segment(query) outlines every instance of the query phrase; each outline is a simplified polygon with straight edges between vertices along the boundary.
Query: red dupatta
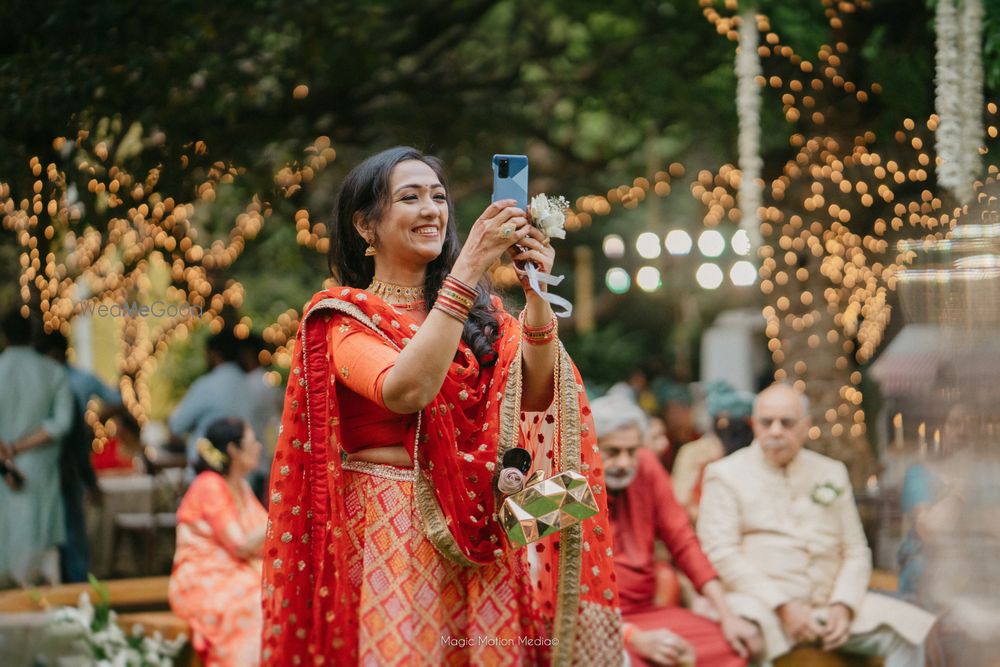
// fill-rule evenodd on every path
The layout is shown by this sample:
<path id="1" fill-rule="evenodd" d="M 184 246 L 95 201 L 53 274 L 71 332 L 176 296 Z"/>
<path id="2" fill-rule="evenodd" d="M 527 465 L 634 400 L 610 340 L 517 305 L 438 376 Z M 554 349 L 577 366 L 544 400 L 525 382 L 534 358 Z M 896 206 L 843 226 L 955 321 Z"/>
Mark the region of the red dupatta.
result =
<path id="1" fill-rule="evenodd" d="M 521 327 L 494 297 L 500 329 L 494 366 L 482 368 L 469 348 L 462 342 L 437 398 L 419 414 L 407 443 L 417 470 L 414 492 L 426 535 L 443 556 L 469 569 L 500 559 L 527 559 L 527 548 L 537 553 L 535 584 L 538 615 L 534 620 L 553 640 L 546 662 L 557 664 L 608 664 L 621 659 L 620 623 L 602 471 L 592 422 L 580 378 L 564 350 L 560 350 L 554 416 L 561 437 L 559 445 L 535 460 L 547 470 L 577 470 L 588 477 L 601 511 L 597 516 L 519 551 L 511 549 L 495 516 L 497 504 L 493 481 L 499 458 L 511 445 L 537 450 L 536 444 L 520 442 Z M 264 617 L 263 665 L 356 664 L 358 623 L 345 567 L 348 549 L 342 479 L 340 418 L 328 345 L 328 328 L 349 318 L 398 351 L 406 345 L 418 326 L 380 299 L 356 288 L 336 288 L 317 293 L 304 311 L 297 338 L 272 473 L 269 524 L 264 550 L 263 593 Z"/>

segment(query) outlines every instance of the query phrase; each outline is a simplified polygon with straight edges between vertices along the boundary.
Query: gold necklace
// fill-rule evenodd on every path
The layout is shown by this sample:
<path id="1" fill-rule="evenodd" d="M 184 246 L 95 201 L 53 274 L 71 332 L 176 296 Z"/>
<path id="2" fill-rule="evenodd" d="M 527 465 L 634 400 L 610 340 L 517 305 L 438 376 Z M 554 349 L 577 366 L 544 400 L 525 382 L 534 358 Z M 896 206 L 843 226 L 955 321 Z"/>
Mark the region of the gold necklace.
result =
<path id="1" fill-rule="evenodd" d="M 385 282 L 373 278 L 372 283 L 368 286 L 367 291 L 381 298 L 388 303 L 392 305 L 410 306 L 423 305 L 425 302 L 425 290 L 424 286 L 418 286 L 408 287 Z"/>

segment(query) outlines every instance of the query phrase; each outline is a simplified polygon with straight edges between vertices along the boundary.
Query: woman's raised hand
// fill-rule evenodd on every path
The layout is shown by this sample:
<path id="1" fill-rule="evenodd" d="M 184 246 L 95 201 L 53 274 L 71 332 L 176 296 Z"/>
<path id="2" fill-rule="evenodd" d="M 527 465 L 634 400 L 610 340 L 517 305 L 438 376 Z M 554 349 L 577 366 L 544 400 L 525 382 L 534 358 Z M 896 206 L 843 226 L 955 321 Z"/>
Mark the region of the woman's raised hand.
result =
<path id="1" fill-rule="evenodd" d="M 529 223 L 526 212 L 518 207 L 516 200 L 500 200 L 487 207 L 473 225 L 452 272 L 459 279 L 470 284 L 476 284 L 485 271 L 507 250 L 516 244 L 522 244 L 534 228 Z"/>
<path id="2" fill-rule="evenodd" d="M 528 233 L 516 246 L 512 246 L 508 251 L 514 263 L 515 272 L 527 297 L 531 297 L 535 292 L 530 286 L 527 273 L 524 269 L 525 262 L 532 262 L 540 272 L 551 273 L 554 264 L 555 250 L 545 239 L 543 232 L 534 226 L 529 225 Z M 538 285 L 545 292 L 547 287 L 543 282 Z"/>

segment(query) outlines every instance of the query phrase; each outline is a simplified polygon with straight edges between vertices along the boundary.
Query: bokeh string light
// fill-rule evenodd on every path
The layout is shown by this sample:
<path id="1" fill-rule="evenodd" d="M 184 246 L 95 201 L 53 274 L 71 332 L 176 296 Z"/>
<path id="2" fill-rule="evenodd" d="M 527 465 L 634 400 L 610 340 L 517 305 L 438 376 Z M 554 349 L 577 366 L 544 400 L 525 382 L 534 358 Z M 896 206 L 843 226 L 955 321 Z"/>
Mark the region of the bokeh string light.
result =
<path id="1" fill-rule="evenodd" d="M 844 63 L 850 48 L 844 40 L 821 46 L 813 58 L 803 57 L 773 29 L 769 17 L 757 15 L 763 74 L 756 83 L 779 98 L 794 154 L 769 183 L 762 183 L 765 202 L 758 212 L 764 244 L 757 257 L 768 346 L 779 379 L 786 379 L 811 392 L 819 415 L 809 437 L 844 459 L 867 453 L 860 366 L 870 361 L 882 342 L 890 317 L 890 298 L 900 270 L 915 254 L 895 245 L 901 238 L 944 239 L 964 213 L 931 184 L 937 160 L 932 148 L 938 118 L 905 119 L 890 139 L 865 129 L 853 137 L 827 128 L 845 102 L 864 106 L 881 93 L 880 84 L 850 81 Z M 81 132 L 73 143 L 77 169 L 88 176 L 86 187 L 109 217 L 106 231 L 85 222 L 81 203 L 71 200 L 66 175 L 54 164 L 33 159 L 29 166 L 36 179 L 31 194 L 16 200 L 7 184 L 0 184 L 4 228 L 14 232 L 20 246 L 20 294 L 27 304 L 35 293 L 47 328 L 68 331 L 78 278 L 86 276 L 92 302 L 121 301 L 148 288 L 151 265 L 159 257 L 170 269 L 169 299 L 204 306 L 200 322 L 179 318 L 151 331 L 145 322 L 122 319 L 122 391 L 130 410 L 141 420 L 149 413 L 147 378 L 172 341 L 184 337 L 199 323 L 216 330 L 223 326 L 222 309 L 241 305 L 244 294 L 240 283 L 213 278 L 229 268 L 266 223 L 272 209 L 263 198 L 254 197 L 235 220 L 228 238 L 199 242 L 195 219 L 200 208 L 211 204 L 219 187 L 241 176 L 240 169 L 222 162 L 208 162 L 208 147 L 194 141 L 180 160 L 182 169 L 198 163 L 207 171 L 189 201 L 179 202 L 157 190 L 163 167 L 135 176 L 113 161 L 111 145 Z M 578 197 L 566 220 L 569 231 L 587 227 L 621 209 L 635 209 L 653 197 L 663 199 L 687 191 L 702 206 L 702 224 L 708 231 L 738 225 L 743 216 L 737 204 L 742 173 L 734 164 L 699 171 L 686 187 L 677 187 L 688 171 L 682 163 L 674 162 L 601 193 Z M 319 137 L 306 151 L 302 161 L 279 169 L 273 178 L 277 196 L 301 201 L 303 189 L 337 157 L 328 137 Z M 291 309 L 263 328 L 264 339 L 275 351 L 262 353 L 264 361 L 286 368 L 299 313 Z M 738 43 L 739 14 L 736 0 L 698 0 L 705 17 L 723 37 Z M 328 228 L 303 205 L 294 214 L 297 243 L 322 254 L 328 249 Z M 834 35 L 868 2 L 823 2 L 825 16 Z M 621 268 L 609 271 L 617 293 L 628 293 L 633 280 Z M 500 266 L 493 275 L 500 285 L 516 281 L 510 266 Z M 989 103 L 987 136 L 997 138 L 996 106 Z M 615 253 L 624 252 L 632 243 L 619 237 L 611 241 Z M 641 283 L 649 288 L 660 284 L 647 270 Z M 254 323 L 244 318 L 235 332 L 248 334 Z M 748 249 L 733 236 L 732 249 L 742 256 Z M 985 183 L 996 182 L 997 168 L 990 165 Z M 740 263 L 739 281 L 746 285 L 748 265 Z M 690 251 L 690 236 L 682 249 L 669 245 L 668 253 Z M 62 151 L 69 139 L 59 139 L 53 147 Z M 660 254 L 644 243 L 645 255 Z"/>
<path id="2" fill-rule="evenodd" d="M 0 182 L 0 199 L 4 229 L 13 233 L 21 249 L 19 287 L 25 316 L 32 307 L 40 311 L 45 331 L 59 331 L 68 336 L 73 317 L 102 305 L 142 304 L 154 288 L 151 274 L 158 266 L 169 275 L 165 301 L 184 308 L 166 309 L 167 315 L 153 318 L 125 307 L 115 319 L 119 344 L 117 362 L 123 403 L 141 425 L 147 421 L 152 410 L 149 380 L 172 343 L 186 338 L 196 326 L 203 325 L 216 334 L 227 325 L 223 315 L 227 308 L 238 313 L 245 296 L 243 284 L 225 276 L 271 215 L 271 205 L 260 195 L 252 195 L 221 238 L 208 239 L 203 225 L 195 221 L 209 219 L 219 188 L 235 183 L 246 171 L 226 162 L 210 160 L 208 147 L 202 140 L 186 144 L 180 157 L 137 175 L 126 168 L 130 156 L 125 138 L 117 146 L 108 138 L 91 138 L 90 130 L 80 130 L 75 140 L 55 138 L 53 148 L 69 166 L 32 158 L 28 165 L 32 175 L 31 196 L 17 201 L 10 184 Z M 328 137 L 321 136 L 306 148 L 302 161 L 281 167 L 273 177 L 277 197 L 291 198 L 337 158 Z M 264 340 L 274 346 L 274 352 L 262 351 L 260 362 L 286 368 L 290 365 L 290 346 L 299 319 L 291 310 L 264 327 Z M 328 246 L 326 225 L 311 222 L 308 210 L 300 209 L 294 214 L 298 243 L 323 254 Z M 162 190 L 160 184 L 164 175 L 192 182 L 185 201 Z M 247 338 L 255 324 L 245 315 L 230 327 L 236 338 Z M 97 444 L 102 444 L 106 434 L 91 405 L 86 418 L 97 434 Z M 88 211 L 75 193 L 77 181 L 92 195 Z"/>
<path id="3" fill-rule="evenodd" d="M 773 30 L 767 16 L 755 17 L 762 39 L 758 52 L 765 69 L 757 84 L 779 96 L 786 121 L 792 126 L 788 141 L 797 152 L 765 188 L 765 201 L 759 215 L 765 244 L 760 250 L 760 288 L 766 303 L 763 310 L 776 379 L 790 381 L 811 393 L 820 416 L 809 435 L 822 448 L 850 461 L 864 461 L 869 450 L 863 441 L 866 425 L 859 368 L 870 361 L 882 342 L 891 313 L 889 292 L 895 290 L 898 272 L 914 255 L 896 248 L 895 242 L 906 237 L 946 239 L 964 210 L 946 207 L 946 195 L 929 186 L 937 159 L 931 154 L 938 117 L 932 116 L 922 123 L 906 118 L 889 142 L 869 130 L 850 137 L 829 122 L 844 106 L 867 104 L 883 91 L 877 81 L 865 86 L 850 80 L 842 63 L 850 47 L 842 41 L 820 47 L 814 60 L 802 57 Z M 720 34 L 736 43 L 740 18 L 736 1 L 700 0 L 704 15 Z M 834 36 L 858 10 L 870 9 L 870 3 L 823 1 L 825 15 Z M 730 210 L 716 195 L 704 223 L 711 228 Z M 706 177 L 701 196 L 710 195 Z M 987 112 L 995 117 L 996 107 L 990 104 Z M 854 469 L 860 477 L 869 471 Z"/>
<path id="4" fill-rule="evenodd" d="M 923 121 L 905 118 L 891 137 L 878 137 L 874 131 L 863 129 L 854 136 L 832 128 L 840 109 L 867 105 L 883 91 L 878 81 L 864 85 L 850 80 L 844 64 L 850 47 L 844 40 L 822 45 L 812 59 L 801 56 L 772 28 L 769 16 L 756 15 L 761 41 L 758 51 L 765 73 L 756 80 L 763 90 L 779 96 L 784 119 L 789 123 L 789 145 L 797 151 L 770 183 L 762 183 L 765 202 L 758 212 L 764 244 L 758 251 L 759 287 L 764 298 L 765 330 L 777 380 L 787 380 L 811 394 L 820 417 L 808 434 L 820 448 L 846 460 L 870 461 L 859 368 L 871 361 L 882 342 L 891 317 L 891 292 L 896 289 L 898 272 L 916 257 L 914 251 L 896 243 L 903 239 L 945 240 L 968 209 L 955 206 L 948 193 L 933 184 L 933 171 L 940 162 L 932 147 L 939 120 L 935 114 Z M 606 192 L 578 197 L 570 228 L 589 225 L 596 218 L 610 216 L 617 206 L 636 208 L 653 192 L 667 198 L 687 169 L 677 161 L 648 179 L 641 177 Z M 734 164 L 724 164 L 716 171 L 700 170 L 690 184 L 690 193 L 702 206 L 702 224 L 709 230 L 739 223 L 743 215 L 737 204 L 742 173 Z M 720 35 L 739 43 L 739 8 L 737 0 L 699 0 L 705 17 Z M 870 3 L 823 0 L 824 14 L 834 36 L 856 13 L 870 9 Z M 997 139 L 997 106 L 987 103 L 988 139 Z M 615 293 L 628 292 L 627 273 L 614 268 Z M 985 181 L 974 184 L 976 191 L 997 180 L 997 167 L 989 166 Z M 738 255 L 749 251 L 745 240 L 733 234 L 732 247 Z M 747 265 L 741 264 L 732 281 L 747 284 Z M 715 285 L 719 277 L 705 269 L 707 284 Z M 667 241 L 676 241 L 683 230 L 672 230 Z M 855 471 L 860 480 L 869 472 L 863 465 Z"/>

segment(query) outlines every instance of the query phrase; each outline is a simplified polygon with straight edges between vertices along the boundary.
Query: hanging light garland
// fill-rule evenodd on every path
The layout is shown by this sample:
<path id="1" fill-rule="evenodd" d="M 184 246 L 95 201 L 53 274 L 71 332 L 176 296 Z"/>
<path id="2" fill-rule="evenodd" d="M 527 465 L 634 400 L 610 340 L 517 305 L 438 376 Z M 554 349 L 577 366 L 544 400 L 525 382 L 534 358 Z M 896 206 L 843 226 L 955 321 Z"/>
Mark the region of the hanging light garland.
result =
<path id="1" fill-rule="evenodd" d="M 960 156 L 962 167 L 963 186 L 959 192 L 963 195 L 959 200 L 963 204 L 972 201 L 973 183 L 982 172 L 980 152 L 985 140 L 982 113 L 984 103 L 982 51 L 983 10 L 981 0 L 963 0 L 960 21 L 960 66 L 962 75 L 960 92 L 961 102 L 961 131 Z"/>
<path id="2" fill-rule="evenodd" d="M 178 161 L 182 171 L 198 165 L 206 175 L 192 186 L 192 198 L 181 203 L 157 188 L 166 167 L 161 165 L 137 177 L 118 163 L 110 139 L 93 140 L 88 130 L 80 130 L 71 146 L 63 136 L 53 141 L 53 149 L 71 156 L 92 197 L 93 210 L 87 217 L 64 170 L 54 163 L 44 165 L 35 157 L 28 164 L 34 179 L 31 199 L 14 200 L 10 184 L 0 182 L 0 207 L 4 229 L 13 232 L 21 248 L 19 285 L 24 311 L 35 300 L 46 331 L 57 330 L 69 336 L 72 317 L 110 302 L 119 310 L 115 319 L 119 343 L 118 366 L 123 404 L 142 425 L 151 413 L 149 379 L 173 341 L 182 340 L 197 326 L 206 325 L 214 334 L 222 329 L 224 308 L 241 308 L 245 294 L 241 283 L 214 277 L 232 266 L 271 215 L 271 206 L 256 194 L 235 218 L 227 236 L 201 244 L 194 220 L 197 211 L 213 204 L 219 185 L 234 183 L 246 170 L 221 161 L 207 162 L 208 147 L 202 140 L 188 143 Z M 305 152 L 303 160 L 279 169 L 274 178 L 278 196 L 290 198 L 337 157 L 328 137 L 319 137 Z M 150 270 L 163 265 L 171 278 L 165 296 L 171 304 L 182 304 L 186 307 L 154 321 L 129 304 L 152 289 Z M 310 224 L 307 210 L 296 212 L 297 242 L 323 253 L 327 248 L 325 224 Z M 284 315 L 266 329 L 271 340 L 277 342 L 276 362 L 291 365 L 287 343 L 298 323 Z M 233 328 L 237 337 L 247 337 L 254 323 L 246 316 Z M 103 232 L 88 219 L 107 216 Z M 85 281 L 86 298 L 78 298 L 78 280 Z M 96 414 L 88 410 L 88 424 L 96 421 Z"/>
<path id="3" fill-rule="evenodd" d="M 935 105 L 939 121 L 936 139 L 936 149 L 941 162 L 938 168 L 938 180 L 963 204 L 969 203 L 973 195 L 973 183 L 981 169 L 979 150 L 984 140 L 981 110 L 983 106 L 982 29 L 983 12 L 980 0 L 962 0 L 960 11 L 956 9 L 955 0 L 938 0 L 935 16 L 936 43 L 935 81 L 936 85 Z"/>
<path id="4" fill-rule="evenodd" d="M 877 82 L 864 87 L 846 78 L 841 60 L 849 48 L 843 41 L 821 46 L 814 60 L 801 57 L 772 30 L 767 16 L 740 15 L 735 0 L 725 0 L 722 12 L 714 0 L 699 0 L 705 16 L 719 34 L 740 43 L 738 103 L 741 119 L 740 168 L 726 163 L 716 171 L 701 170 L 690 184 L 690 194 L 704 206 L 703 225 L 711 230 L 725 223 L 752 225 L 760 232 L 760 288 L 768 303 L 763 310 L 776 379 L 789 379 L 802 388 L 816 370 L 808 368 L 808 351 L 823 348 L 848 379 L 809 437 L 861 437 L 866 429 L 860 388 L 861 375 L 852 364 L 869 362 L 882 340 L 890 316 L 887 293 L 896 287 L 896 275 L 913 253 L 893 250 L 889 238 L 905 232 L 934 239 L 946 237 L 964 209 L 946 210 L 939 195 L 926 187 L 912 196 L 912 186 L 928 182 L 932 166 L 943 186 L 957 160 L 948 161 L 946 145 L 963 145 L 969 188 L 979 165 L 977 119 L 982 108 L 981 64 L 974 58 L 981 38 L 982 9 L 978 0 L 964 0 L 960 20 L 948 0 L 940 0 L 938 11 L 948 2 L 967 39 L 957 62 L 967 77 L 950 100 L 962 100 L 958 141 L 943 114 L 919 123 L 907 118 L 892 137 L 903 150 L 891 160 L 875 149 L 877 136 L 869 130 L 848 141 L 820 133 L 834 108 L 822 106 L 822 95 L 838 94 L 865 105 L 882 90 Z M 200 245 L 191 222 L 197 206 L 213 202 L 217 185 L 239 177 L 241 170 L 220 162 L 212 164 L 193 201 L 180 204 L 156 191 L 159 168 L 137 178 L 108 162 L 109 146 L 99 141 L 77 166 L 91 176 L 87 187 L 108 210 L 120 210 L 130 201 L 126 214 L 111 219 L 105 234 L 85 225 L 77 230 L 83 209 L 70 197 L 64 173 L 35 159 L 30 166 L 37 180 L 31 197 L 15 201 L 7 184 L 0 184 L 4 228 L 14 232 L 22 248 L 20 288 L 26 302 L 34 288 L 40 292 L 47 325 L 62 329 L 73 314 L 62 301 L 73 293 L 75 275 L 86 274 L 93 282 L 94 300 L 118 299 L 148 283 L 149 256 L 157 252 L 168 263 L 173 283 L 168 296 L 206 306 L 200 322 L 221 328 L 221 308 L 242 303 L 242 287 L 231 282 L 220 288 L 211 285 L 207 271 L 229 268 L 271 214 L 270 207 L 256 196 L 236 219 L 229 239 Z M 635 209 L 649 196 L 669 197 L 687 169 L 676 161 L 655 174 L 577 199 L 566 228 L 579 229 L 620 208 Z M 785 120 L 812 129 L 790 133 L 790 144 L 799 150 L 756 196 L 747 186 L 759 178 L 759 93 L 766 88 L 779 93 Z M 123 333 L 138 361 L 123 380 L 122 393 L 133 406 L 141 404 L 149 371 L 174 337 L 183 337 L 195 323 L 178 322 L 156 334 L 126 320 Z M 308 148 L 303 163 L 290 165 L 274 174 L 279 197 L 297 198 L 314 176 L 337 157 L 327 138 L 321 137 Z M 291 309 L 264 328 L 264 339 L 277 347 L 269 361 L 287 367 L 299 314 Z M 303 206 L 294 215 L 298 244 L 326 253 L 328 229 Z M 824 11 L 831 29 L 840 30 L 846 17 L 869 2 L 826 3 Z M 798 73 L 792 76 L 764 75 L 763 64 L 771 59 L 788 61 Z M 207 154 L 204 142 L 194 142 L 181 165 Z M 989 138 L 997 138 L 996 106 L 989 103 Z M 852 231 L 857 219 L 875 219 L 868 234 Z M 616 291 L 628 290 L 629 274 L 614 273 Z M 62 243 L 62 262 L 48 249 L 53 239 Z M 997 167 L 989 166 L 986 184 L 996 182 Z M 933 158 L 926 147 L 936 139 L 939 153 Z M 89 137 L 82 131 L 75 142 L 80 150 Z M 642 284 L 659 285 L 648 270 Z M 952 80 L 940 71 L 940 45 L 938 82 Z"/>
<path id="5" fill-rule="evenodd" d="M 747 233 L 752 250 L 759 248 L 761 241 L 758 212 L 762 202 L 760 180 L 763 163 L 760 153 L 760 123 L 761 89 L 758 80 L 763 77 L 758 50 L 759 34 L 755 10 L 749 9 L 740 14 L 739 29 L 739 46 L 737 50 L 735 68 L 737 79 L 737 89 L 736 102 L 739 126 L 738 146 L 740 171 L 739 206 L 743 216 L 739 226 Z"/>
<path id="6" fill-rule="evenodd" d="M 760 287 L 768 303 L 763 310 L 776 379 L 789 380 L 804 390 L 807 380 L 830 375 L 825 369 L 810 368 L 809 359 L 828 355 L 834 368 L 848 378 L 834 396 L 821 400 L 829 406 L 809 434 L 812 439 L 860 438 L 866 430 L 860 387 L 861 373 L 851 366 L 869 362 L 882 341 L 890 317 L 889 292 L 895 289 L 900 268 L 912 259 L 912 251 L 897 250 L 889 239 L 906 235 L 932 239 L 946 238 L 966 208 L 946 209 L 939 194 L 925 187 L 912 196 L 913 186 L 929 182 L 929 170 L 937 165 L 939 182 L 948 181 L 948 169 L 965 169 L 963 180 L 972 195 L 981 153 L 982 132 L 968 124 L 982 115 L 981 67 L 974 61 L 979 53 L 981 6 L 975 1 L 963 4 L 959 32 L 971 36 L 956 59 L 958 70 L 945 69 L 945 90 L 957 71 L 960 89 L 944 97 L 965 116 L 952 126 L 973 128 L 963 139 L 937 115 L 920 124 L 907 118 L 892 137 L 897 144 L 891 160 L 875 149 L 877 136 L 869 130 L 851 139 L 825 136 L 820 132 L 835 108 L 822 106 L 821 97 L 852 97 L 861 105 L 882 92 L 877 82 L 864 88 L 845 77 L 842 58 L 849 48 L 843 41 L 821 46 L 814 61 L 801 57 L 769 28 L 767 16 L 756 18 L 764 39 L 757 52 L 762 59 L 785 59 L 798 70 L 795 76 L 760 75 L 757 83 L 780 94 L 786 121 L 812 129 L 813 134 L 792 132 L 789 142 L 799 150 L 766 189 L 768 204 L 762 207 L 760 228 L 766 244 L 761 248 Z M 722 12 L 714 0 L 700 0 L 706 19 L 731 41 L 740 41 L 743 24 L 735 1 L 725 0 Z M 716 226 L 726 210 L 718 189 L 709 190 L 713 176 L 707 173 L 695 193 L 708 206 L 722 206 L 722 210 L 707 209 L 705 226 Z M 823 3 L 830 28 L 840 30 L 849 15 L 870 5 L 866 2 Z M 991 118 L 987 136 L 997 138 L 996 105 L 986 106 Z M 975 160 L 947 160 L 947 148 L 961 146 L 958 152 Z M 942 152 L 935 159 L 926 148 L 936 137 Z M 997 168 L 990 165 L 987 185 L 996 181 Z M 869 234 L 853 231 L 871 226 Z M 945 62 L 953 55 L 945 48 Z"/>

